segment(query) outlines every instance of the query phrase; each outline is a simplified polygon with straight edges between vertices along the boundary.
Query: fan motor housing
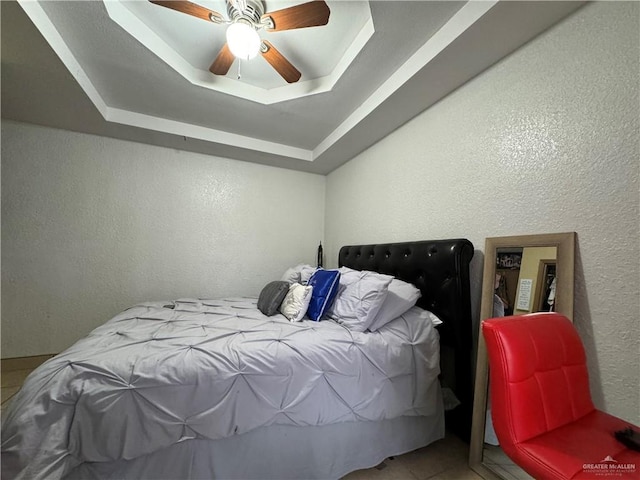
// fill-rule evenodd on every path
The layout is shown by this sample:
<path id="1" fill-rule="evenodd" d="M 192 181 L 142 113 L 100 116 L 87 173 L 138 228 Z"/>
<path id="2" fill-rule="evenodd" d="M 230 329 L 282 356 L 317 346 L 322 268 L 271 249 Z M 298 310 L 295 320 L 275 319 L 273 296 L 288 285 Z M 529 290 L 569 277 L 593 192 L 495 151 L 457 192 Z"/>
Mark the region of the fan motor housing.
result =
<path id="1" fill-rule="evenodd" d="M 244 0 L 245 8 L 242 10 L 238 8 L 237 4 L 238 2 L 234 0 L 227 0 L 227 12 L 230 19 L 234 22 L 240 19 L 244 19 L 249 21 L 253 24 L 256 25 L 260 24 L 261 18 L 264 13 L 265 9 L 264 3 L 260 0 Z"/>

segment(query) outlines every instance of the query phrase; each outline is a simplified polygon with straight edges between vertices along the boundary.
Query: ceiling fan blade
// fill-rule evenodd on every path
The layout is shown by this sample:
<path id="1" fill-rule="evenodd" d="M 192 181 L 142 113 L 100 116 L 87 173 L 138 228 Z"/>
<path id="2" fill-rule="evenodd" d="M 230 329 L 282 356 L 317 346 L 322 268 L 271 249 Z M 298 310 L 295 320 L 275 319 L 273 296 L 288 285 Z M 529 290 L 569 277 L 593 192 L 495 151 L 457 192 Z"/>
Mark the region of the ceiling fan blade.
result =
<path id="1" fill-rule="evenodd" d="M 278 31 L 317 26 L 325 25 L 329 22 L 330 10 L 327 4 L 322 0 L 318 0 L 291 7 L 267 13 L 262 16 L 261 21 L 267 24 L 266 29 L 272 31 Z"/>
<path id="2" fill-rule="evenodd" d="M 226 75 L 228 72 L 235 59 L 229 48 L 227 43 L 225 43 L 218 55 L 212 64 L 209 69 L 211 73 L 218 75 Z"/>
<path id="3" fill-rule="evenodd" d="M 301 73 L 269 42 L 263 39 L 261 54 L 273 68 L 289 83 L 295 83 L 300 79 Z"/>
<path id="4" fill-rule="evenodd" d="M 152 3 L 161 6 L 183 13 L 199 18 L 216 23 L 224 23 L 224 17 L 219 13 L 188 1 L 168 0 L 148 0 Z"/>

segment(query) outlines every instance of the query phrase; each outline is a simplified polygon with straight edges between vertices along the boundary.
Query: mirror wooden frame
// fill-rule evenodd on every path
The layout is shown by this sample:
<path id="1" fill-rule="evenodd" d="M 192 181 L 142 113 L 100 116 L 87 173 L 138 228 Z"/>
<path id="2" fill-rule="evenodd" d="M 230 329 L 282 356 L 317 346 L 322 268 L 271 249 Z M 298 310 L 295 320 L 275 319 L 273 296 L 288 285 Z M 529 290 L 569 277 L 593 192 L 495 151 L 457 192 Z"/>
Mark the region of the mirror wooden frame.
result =
<path id="1" fill-rule="evenodd" d="M 484 320 L 493 317 L 493 300 L 495 280 L 496 256 L 498 249 L 518 247 L 532 247 L 555 246 L 557 262 L 556 271 L 556 288 L 555 311 L 564 315 L 573 322 L 574 279 L 575 256 L 575 232 L 486 238 L 481 303 L 481 314 L 480 323 Z M 485 342 L 479 326 L 472 427 L 470 443 L 469 467 L 485 479 L 497 479 L 502 478 L 483 463 L 483 456 L 488 389 L 488 360 Z"/>

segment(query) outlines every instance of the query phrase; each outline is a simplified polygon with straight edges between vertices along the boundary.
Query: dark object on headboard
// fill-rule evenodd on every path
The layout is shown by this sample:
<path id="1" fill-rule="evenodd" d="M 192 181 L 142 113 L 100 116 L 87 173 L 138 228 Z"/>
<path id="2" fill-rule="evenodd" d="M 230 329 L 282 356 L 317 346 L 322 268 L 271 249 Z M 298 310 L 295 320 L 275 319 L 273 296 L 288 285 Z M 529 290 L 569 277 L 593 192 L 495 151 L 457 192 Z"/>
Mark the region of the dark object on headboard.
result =
<path id="1" fill-rule="evenodd" d="M 339 251 L 339 265 L 359 270 L 369 270 L 391 275 L 415 285 L 422 291 L 422 297 L 418 300 L 417 305 L 431 311 L 444 322 L 438 328 L 440 336 L 441 350 L 441 371 L 449 370 L 453 372 L 454 379 L 445 378 L 445 382 L 454 392 L 461 404 L 446 414 L 447 428 L 468 442 L 470 434 L 472 405 L 472 376 L 471 371 L 472 327 L 469 270 L 469 265 L 474 253 L 474 248 L 471 242 L 465 239 L 454 239 L 354 246 L 344 246 Z M 453 355 L 446 355 L 447 350 Z"/>
<path id="2" fill-rule="evenodd" d="M 317 250 L 317 266 L 318 268 L 322 268 L 323 266 L 323 248 L 321 242 L 320 242 L 318 247 Z"/>

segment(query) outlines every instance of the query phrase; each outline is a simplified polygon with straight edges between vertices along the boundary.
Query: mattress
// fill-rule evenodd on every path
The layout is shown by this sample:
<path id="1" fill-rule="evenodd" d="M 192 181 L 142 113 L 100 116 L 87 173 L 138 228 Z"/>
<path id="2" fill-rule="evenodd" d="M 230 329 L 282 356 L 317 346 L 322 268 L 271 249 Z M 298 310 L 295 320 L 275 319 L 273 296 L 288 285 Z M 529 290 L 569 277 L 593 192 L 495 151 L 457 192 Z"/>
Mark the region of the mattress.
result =
<path id="1" fill-rule="evenodd" d="M 431 323 L 416 317 L 400 317 L 373 333 L 356 333 L 333 321 L 291 323 L 281 315 L 266 317 L 256 307 L 256 298 L 234 298 L 222 300 L 183 299 L 173 302 L 149 302 L 127 309 L 33 372 L 12 402 L 2 428 L 2 474 L 8 478 L 51 479 L 62 478 L 85 463 L 130 461 L 175 447 L 184 442 L 212 441 L 239 436 L 272 425 L 297 427 L 334 425 L 351 422 L 380 422 L 401 417 L 437 417 L 440 413 L 438 335 Z"/>

